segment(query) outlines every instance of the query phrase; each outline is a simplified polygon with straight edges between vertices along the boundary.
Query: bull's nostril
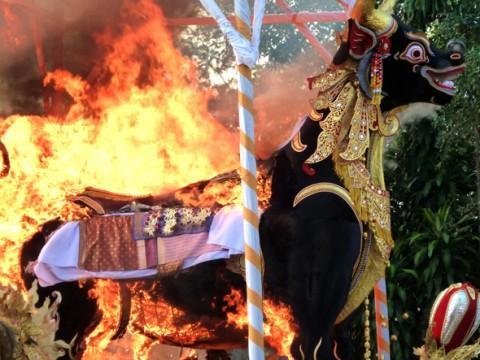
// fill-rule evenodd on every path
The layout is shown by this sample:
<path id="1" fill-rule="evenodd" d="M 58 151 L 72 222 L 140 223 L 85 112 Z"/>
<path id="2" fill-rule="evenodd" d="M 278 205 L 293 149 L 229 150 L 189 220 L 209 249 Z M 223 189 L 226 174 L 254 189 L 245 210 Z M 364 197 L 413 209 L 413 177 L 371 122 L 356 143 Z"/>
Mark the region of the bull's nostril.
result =
<path id="1" fill-rule="evenodd" d="M 463 55 L 459 53 L 455 52 L 457 53 L 453 53 L 450 55 L 450 59 L 454 61 L 457 61 L 462 59 Z"/>
<path id="2" fill-rule="evenodd" d="M 447 49 L 450 51 L 459 53 L 463 54 L 465 52 L 466 46 L 464 42 L 460 40 L 456 39 L 452 39 L 454 40 L 450 40 L 447 44 Z"/>

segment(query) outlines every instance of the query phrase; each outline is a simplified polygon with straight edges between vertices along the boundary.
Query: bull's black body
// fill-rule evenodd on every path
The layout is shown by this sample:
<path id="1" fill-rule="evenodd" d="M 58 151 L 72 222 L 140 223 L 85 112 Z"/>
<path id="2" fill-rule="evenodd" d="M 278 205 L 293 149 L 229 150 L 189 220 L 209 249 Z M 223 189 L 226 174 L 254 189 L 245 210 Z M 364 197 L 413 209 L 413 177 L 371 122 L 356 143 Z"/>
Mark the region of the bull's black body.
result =
<path id="1" fill-rule="evenodd" d="M 306 151 L 299 153 L 293 151 L 289 144 L 279 151 L 274 158 L 271 205 L 261 217 L 260 230 L 261 244 L 265 263 L 264 284 L 266 297 L 283 301 L 291 306 L 299 331 L 291 350 L 295 359 L 302 359 L 301 348 L 306 359 L 312 359 L 317 346 L 316 359 L 333 360 L 334 341 L 338 343 L 337 356 L 342 359 L 349 359 L 348 348 L 344 343 L 345 335 L 344 329 L 333 325 L 348 296 L 353 268 L 360 250 L 360 229 L 352 209 L 336 194 L 321 193 L 307 198 L 294 208 L 292 204 L 295 196 L 304 187 L 314 183 L 325 182 L 343 185 L 334 170 L 333 160 L 329 158 L 312 166 L 308 174 L 303 167 L 304 160 L 313 152 L 320 130 L 318 123 L 307 118 L 301 130 L 302 142 L 308 146 Z M 139 281 L 138 286 L 149 289 L 150 293 L 184 310 L 193 321 L 200 321 L 214 327 L 225 321 L 223 297 L 234 287 L 245 293 L 243 277 L 227 270 L 224 261 L 216 261 L 200 265 L 164 279 Z M 386 95 L 382 103 L 382 110 L 387 111 L 397 106 L 420 101 L 433 102 L 441 104 L 447 103 L 451 96 L 431 85 L 421 73 L 422 66 L 428 65 L 397 57 L 413 42 L 405 35 L 412 30 L 400 23 L 397 32 L 391 36 L 392 48 L 391 55 L 384 59 L 384 91 Z M 64 294 L 60 309 L 60 328 L 57 337 L 70 341 L 76 333 L 80 334 L 75 343 L 80 344 L 88 330 L 97 320 L 95 301 L 86 296 L 90 282 L 81 289 L 77 283 L 65 284 L 41 290 L 41 295 L 46 296 L 54 290 L 60 290 Z M 439 51 L 430 47 L 428 66 L 438 70 L 452 67 L 463 63 L 463 56 L 456 46 L 447 51 Z M 214 348 L 245 345 L 245 335 L 231 329 L 218 329 L 216 334 L 230 338 L 197 345 Z M 22 256 L 22 267 L 30 260 L 35 259 L 51 228 L 46 228 L 43 235 L 38 233 L 24 248 Z M 174 339 L 162 339 L 174 343 Z"/>

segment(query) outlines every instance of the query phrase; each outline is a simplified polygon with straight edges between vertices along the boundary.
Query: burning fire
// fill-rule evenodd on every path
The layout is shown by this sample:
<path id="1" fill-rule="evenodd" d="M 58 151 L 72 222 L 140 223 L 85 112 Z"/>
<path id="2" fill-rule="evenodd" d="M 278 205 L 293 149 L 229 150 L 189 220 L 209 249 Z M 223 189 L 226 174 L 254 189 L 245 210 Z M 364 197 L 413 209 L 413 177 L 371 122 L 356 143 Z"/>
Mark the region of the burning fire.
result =
<path id="1" fill-rule="evenodd" d="M 88 185 L 119 192 L 135 194 L 161 193 L 237 167 L 236 137 L 209 115 L 207 107 L 210 93 L 199 88 L 193 64 L 175 49 L 160 9 L 150 0 L 126 4 L 124 8 L 124 22 L 128 18 L 133 23 L 124 23 L 118 35 L 111 35 L 107 32 L 99 37 L 99 42 L 110 50 L 99 64 L 109 80 L 92 86 L 87 81 L 64 70 L 57 70 L 47 75 L 45 82 L 65 91 L 71 99 L 72 104 L 65 116 L 11 116 L 0 121 L 0 138 L 8 150 L 11 162 L 11 171 L 8 177 L 1 179 L 0 234 L 2 250 L 0 265 L 1 284 L 18 280 L 18 248 L 43 222 L 58 216 L 68 219 L 77 215 L 77 209 L 65 201 L 66 195 L 75 194 Z M 217 156 L 220 148 L 223 156 Z"/>
<path id="2" fill-rule="evenodd" d="M 96 63 L 97 70 L 104 75 L 94 84 L 65 70 L 58 69 L 48 74 L 43 84 L 53 84 L 56 90 L 64 92 L 70 104 L 64 116 L 24 116 L 14 115 L 0 120 L 0 138 L 8 150 L 11 162 L 11 170 L 8 176 L 1 179 L 0 194 L 0 284 L 20 283 L 18 258 L 21 245 L 46 221 L 59 216 L 66 220 L 82 216 L 78 208 L 65 200 L 66 196 L 77 193 L 88 185 L 123 193 L 137 194 L 160 193 L 230 170 L 238 165 L 236 135 L 228 131 L 208 113 L 209 90 L 201 89 L 196 79 L 194 64 L 183 56 L 174 46 L 161 11 L 151 0 L 124 3 L 120 25 L 97 36 L 97 43 L 105 49 L 105 56 Z M 99 305 L 103 314 L 102 322 L 88 340 L 91 358 L 107 345 L 119 311 L 111 300 L 117 296 L 116 284 L 98 280 L 95 291 L 99 296 Z M 8 14 L 8 8 L 3 7 L 4 14 Z"/>
<path id="3" fill-rule="evenodd" d="M 66 201 L 66 196 L 78 193 L 89 185 L 115 192 L 134 194 L 160 194 L 238 167 L 236 134 L 230 132 L 208 113 L 208 103 L 212 95 L 209 90 L 201 89 L 196 77 L 194 64 L 183 56 L 174 46 L 161 11 L 152 0 L 125 1 L 119 24 L 97 36 L 97 42 L 104 50 L 104 57 L 98 60 L 94 70 L 101 75 L 93 82 L 60 68 L 45 75 L 44 86 L 51 85 L 64 96 L 64 116 L 25 116 L 15 115 L 0 119 L 0 139 L 8 149 L 11 165 L 9 176 L 0 179 L 0 285 L 21 283 L 18 261 L 20 247 L 43 223 L 56 217 L 68 220 L 85 216 L 84 211 Z M 142 323 L 148 325 L 144 332 L 167 337 L 173 332 L 187 344 L 192 333 L 199 339 L 208 340 L 212 334 L 198 324 L 178 326 L 173 319 L 182 315 L 181 310 L 152 299 L 146 293 L 138 292 L 132 302 L 132 319 L 143 317 Z M 99 279 L 90 295 L 98 299 L 102 320 L 87 340 L 87 349 L 83 359 L 97 359 L 102 350 L 107 347 L 116 329 L 120 311 L 118 283 Z M 265 300 L 266 341 L 280 354 L 288 355 L 295 332 L 291 310 L 285 305 Z M 234 291 L 227 300 L 237 311 L 228 313 L 229 323 L 244 329 L 247 323 L 246 310 L 241 294 Z M 220 194 L 229 202 L 239 199 L 239 187 L 232 183 L 227 195 L 224 187 L 212 185 L 206 198 L 199 197 L 198 202 L 218 201 Z M 152 343 L 135 336 L 133 343 L 136 359 L 146 357 Z M 5 4 L 1 9 L 7 21 L 17 21 Z M 14 33 L 12 28 L 8 38 L 15 43 L 22 32 Z M 161 326 L 155 323 L 160 313 L 163 320 Z"/>
<path id="4" fill-rule="evenodd" d="M 278 356 L 286 356 L 291 360 L 290 348 L 297 332 L 293 316 L 289 307 L 285 304 L 276 302 L 265 298 L 263 304 L 265 317 L 264 324 L 265 340 L 268 345 L 275 350 Z M 231 293 L 225 296 L 226 306 L 223 308 L 227 315 L 228 323 L 237 328 L 247 331 L 248 327 L 248 319 L 245 299 L 239 290 L 232 289 Z M 233 308 L 233 312 L 228 310 Z"/>
<path id="5" fill-rule="evenodd" d="M 151 334 L 158 338 L 171 339 L 183 344 L 186 346 L 194 344 L 196 342 L 205 342 L 214 338 L 213 334 L 207 329 L 203 327 L 198 323 L 188 323 L 180 325 L 178 319 L 184 317 L 185 312 L 173 306 L 167 304 L 165 301 L 152 299 L 148 293 L 139 290 L 135 296 L 133 314 L 133 322 L 137 321 L 143 325 L 142 331 L 146 334 Z"/>

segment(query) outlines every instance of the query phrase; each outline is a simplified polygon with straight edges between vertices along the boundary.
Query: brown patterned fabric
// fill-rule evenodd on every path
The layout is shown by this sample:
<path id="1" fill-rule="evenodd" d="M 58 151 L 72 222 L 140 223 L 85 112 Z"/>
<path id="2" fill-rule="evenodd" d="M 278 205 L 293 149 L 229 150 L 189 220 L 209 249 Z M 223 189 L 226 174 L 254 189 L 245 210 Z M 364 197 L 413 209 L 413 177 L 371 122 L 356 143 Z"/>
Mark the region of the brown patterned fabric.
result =
<path id="1" fill-rule="evenodd" d="M 80 245 L 79 268 L 91 271 L 120 270 L 120 271 L 135 270 L 139 268 L 137 258 L 137 245 L 133 239 L 133 216 L 99 216 L 80 222 Z"/>
<path id="2" fill-rule="evenodd" d="M 82 206 L 85 206 L 91 209 L 98 215 L 103 215 L 109 213 L 118 213 L 121 208 L 134 202 L 150 206 L 160 205 L 164 203 L 173 196 L 169 194 L 158 196 L 146 195 L 148 196 L 138 196 L 119 194 L 91 187 L 87 187 L 83 192 L 74 196 L 68 196 L 68 200 Z"/>

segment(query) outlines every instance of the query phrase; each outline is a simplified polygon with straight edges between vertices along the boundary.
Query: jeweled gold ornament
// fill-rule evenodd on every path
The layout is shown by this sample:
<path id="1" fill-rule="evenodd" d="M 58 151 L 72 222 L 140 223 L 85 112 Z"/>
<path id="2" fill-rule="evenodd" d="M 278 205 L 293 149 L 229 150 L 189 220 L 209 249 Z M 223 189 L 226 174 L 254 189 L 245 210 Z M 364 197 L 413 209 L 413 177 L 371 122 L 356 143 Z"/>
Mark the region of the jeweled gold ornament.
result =
<path id="1" fill-rule="evenodd" d="M 468 283 L 457 283 L 442 291 L 437 297 L 432 308 L 429 320 L 429 325 L 425 340 L 425 345 L 413 351 L 422 360 L 468 360 L 480 355 L 480 339 L 471 345 L 465 345 L 479 327 L 480 323 L 480 303 L 478 290 Z"/>
<path id="2" fill-rule="evenodd" d="M 438 346 L 445 346 L 446 353 L 459 346 L 464 345 L 478 328 L 480 324 L 480 303 L 478 300 L 478 290 L 474 289 L 469 283 L 464 284 L 454 284 L 439 294 L 436 299 L 433 306 L 429 321 L 432 338 L 436 341 Z"/>

